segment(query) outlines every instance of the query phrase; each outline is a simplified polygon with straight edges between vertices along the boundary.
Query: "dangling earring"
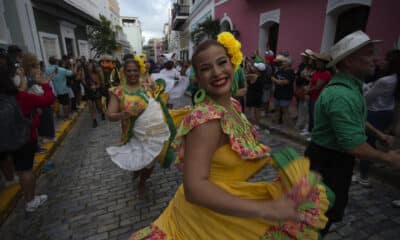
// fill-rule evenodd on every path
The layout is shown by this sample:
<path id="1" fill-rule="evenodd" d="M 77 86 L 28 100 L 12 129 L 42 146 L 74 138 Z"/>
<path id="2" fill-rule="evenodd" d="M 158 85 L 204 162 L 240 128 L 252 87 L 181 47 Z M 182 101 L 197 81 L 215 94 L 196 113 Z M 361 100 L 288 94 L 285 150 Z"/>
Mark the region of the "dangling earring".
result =
<path id="1" fill-rule="evenodd" d="M 200 103 L 204 101 L 206 96 L 206 92 L 203 88 L 199 88 L 201 89 L 197 90 L 194 96 L 194 103 L 196 104 Z"/>

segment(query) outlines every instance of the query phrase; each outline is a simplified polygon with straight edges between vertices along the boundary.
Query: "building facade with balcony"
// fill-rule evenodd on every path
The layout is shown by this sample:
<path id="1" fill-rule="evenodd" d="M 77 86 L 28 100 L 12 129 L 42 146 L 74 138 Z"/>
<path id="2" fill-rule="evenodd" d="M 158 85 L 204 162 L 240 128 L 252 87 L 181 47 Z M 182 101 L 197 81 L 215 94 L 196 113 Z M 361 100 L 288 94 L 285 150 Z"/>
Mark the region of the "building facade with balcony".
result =
<path id="1" fill-rule="evenodd" d="M 171 44 L 174 46 L 173 52 L 177 53 L 176 54 L 176 58 L 182 60 L 188 60 L 188 55 L 189 43 L 188 39 L 185 40 L 184 38 L 190 38 L 190 35 L 188 34 L 189 24 L 189 19 L 190 11 L 192 0 L 178 0 L 173 4 L 173 8 L 171 11 L 171 28 L 170 41 L 174 43 Z"/>
<path id="2" fill-rule="evenodd" d="M 130 52 L 135 53 L 133 54 L 140 55 L 142 52 L 142 46 L 143 40 L 140 20 L 136 17 L 126 17 L 122 16 L 121 19 L 123 31 L 127 34 L 127 39 L 131 47 Z"/>
<path id="3" fill-rule="evenodd" d="M 189 40 L 191 35 L 191 34 L 199 24 L 210 18 L 214 19 L 215 13 L 214 15 L 215 4 L 214 0 L 193 0 L 192 3 L 190 10 L 189 23 L 188 30 Z M 190 59 L 192 55 L 196 46 L 194 44 L 190 39 L 188 49 L 188 55 Z"/>
<path id="4" fill-rule="evenodd" d="M 323 0 L 319 1 L 305 0 L 300 3 L 291 1 L 264 1 L 248 0 L 244 1 L 226 0 L 215 0 L 215 17 L 221 20 L 221 26 L 235 27 L 240 34 L 239 39 L 242 44 L 242 50 L 246 56 L 251 56 L 256 49 L 263 54 L 267 48 L 279 52 L 286 49 L 298 64 L 300 57 L 300 53 L 306 48 L 324 52 L 328 51 L 333 44 L 349 33 L 359 29 L 363 30 L 372 38 L 385 40 L 379 47 L 381 55 L 393 47 L 400 37 L 400 31 L 396 24 L 400 21 L 400 15 L 396 12 L 400 7 L 400 2 L 395 0 Z"/>
<path id="5" fill-rule="evenodd" d="M 123 57 L 123 55 L 130 52 L 130 44 L 128 41 L 127 36 L 122 27 L 122 24 L 120 14 L 120 9 L 119 4 L 117 0 L 108 0 L 108 7 L 109 9 L 108 18 L 112 23 L 115 26 L 120 26 L 121 30 L 117 32 L 117 42 L 121 44 L 122 47 L 120 51 L 115 53 L 114 56 L 121 60 Z"/>

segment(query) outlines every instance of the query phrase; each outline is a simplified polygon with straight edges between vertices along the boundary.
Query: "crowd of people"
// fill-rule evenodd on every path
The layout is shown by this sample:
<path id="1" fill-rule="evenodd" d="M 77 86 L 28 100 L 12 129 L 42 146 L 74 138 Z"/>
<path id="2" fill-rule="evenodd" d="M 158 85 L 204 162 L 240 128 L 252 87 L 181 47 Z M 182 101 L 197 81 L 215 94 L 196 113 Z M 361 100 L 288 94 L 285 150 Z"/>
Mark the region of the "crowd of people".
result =
<path id="1" fill-rule="evenodd" d="M 113 162 L 123 169 L 131 171 L 134 178 L 139 178 L 138 191 L 142 199 L 146 190 L 145 184 L 158 160 L 163 167 L 168 167 L 175 161 L 184 174 L 183 182 L 165 210 L 153 224 L 133 234 L 131 240 L 153 237 L 177 239 L 254 239 L 280 237 L 315 239 L 326 234 L 332 223 L 342 220 L 346 206 L 356 158 L 360 159 L 360 184 L 368 185 L 368 167 L 370 161 L 382 162 L 396 168 L 400 168 L 400 153 L 396 151 L 383 151 L 376 148 L 377 141 L 390 148 L 394 137 L 384 133 L 393 119 L 395 105 L 400 99 L 400 50 L 392 50 L 387 54 L 383 68 L 377 68 L 374 48 L 378 41 L 371 40 L 365 33 L 358 31 L 343 38 L 332 47 L 330 54 L 316 52 L 308 49 L 301 53 L 302 61 L 295 71 L 292 66 L 293 60 L 286 50 L 276 55 L 269 49 L 262 58 L 256 51 L 251 57 L 243 57 L 239 43 L 231 33 L 219 33 L 217 40 L 205 40 L 197 46 L 190 63 L 174 63 L 174 54 L 163 54 L 163 66 L 157 66 L 143 54 L 139 56 L 125 54 L 122 65 L 110 56 L 104 55 L 98 61 L 65 57 L 59 61 L 52 56 L 46 69 L 33 54 L 23 52 L 15 45 L 1 51 L 0 64 L 2 78 L 0 93 L 4 113 L 12 116 L 13 126 L 21 125 L 10 139 L 1 138 L 1 170 L 8 184 L 19 180 L 22 187 L 27 211 L 34 211 L 46 201 L 47 195 L 35 195 L 35 181 L 32 169 L 34 155 L 40 148 L 38 138 L 51 140 L 54 136 L 53 104 L 56 99 L 60 107 L 56 109 L 56 116 L 65 119 L 86 100 L 89 106 L 93 129 L 98 126 L 97 117 L 121 123 L 121 142 L 106 149 Z M 259 142 L 258 132 L 262 130 L 260 120 L 270 112 L 272 105 L 275 112 L 274 123 L 295 128 L 310 139 L 304 156 L 289 148 L 271 154 L 269 147 Z M 278 178 L 272 182 L 247 182 L 267 164 L 277 168 Z M 184 108 L 180 99 L 186 91 L 192 94 L 192 108 Z M 295 123 L 289 113 L 289 106 L 297 105 L 297 118 Z M 204 231 L 211 222 L 214 227 L 212 231 Z M 14 178 L 14 168 L 19 178 Z M 10 122 L 4 121 L 2 128 Z"/>

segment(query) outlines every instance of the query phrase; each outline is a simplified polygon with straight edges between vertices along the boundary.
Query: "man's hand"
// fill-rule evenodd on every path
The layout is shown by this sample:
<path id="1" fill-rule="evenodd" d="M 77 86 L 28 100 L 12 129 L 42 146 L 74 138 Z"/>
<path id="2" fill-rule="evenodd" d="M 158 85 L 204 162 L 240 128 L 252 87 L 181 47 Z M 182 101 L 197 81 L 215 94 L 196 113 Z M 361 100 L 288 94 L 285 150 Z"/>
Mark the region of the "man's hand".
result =
<path id="1" fill-rule="evenodd" d="M 380 137 L 380 141 L 385 144 L 385 145 L 389 147 L 392 146 L 395 140 L 396 139 L 392 136 L 387 134 L 382 134 Z"/>

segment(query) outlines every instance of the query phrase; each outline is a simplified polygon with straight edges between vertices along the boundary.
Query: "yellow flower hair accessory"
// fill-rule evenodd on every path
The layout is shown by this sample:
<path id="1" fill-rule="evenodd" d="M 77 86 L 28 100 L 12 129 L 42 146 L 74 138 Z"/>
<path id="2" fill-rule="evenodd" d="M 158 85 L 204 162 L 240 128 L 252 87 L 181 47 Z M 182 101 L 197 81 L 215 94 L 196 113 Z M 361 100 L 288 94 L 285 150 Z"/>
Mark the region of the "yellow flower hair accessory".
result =
<path id="1" fill-rule="evenodd" d="M 139 67 L 140 74 L 144 74 L 146 71 L 144 61 L 138 56 L 134 56 L 134 59 L 137 63 L 138 61 Z"/>
<path id="2" fill-rule="evenodd" d="M 234 67 L 235 72 L 237 70 L 243 59 L 243 55 L 241 51 L 241 43 L 229 32 L 221 32 L 217 37 L 217 41 L 226 48 L 227 52 Z"/>

